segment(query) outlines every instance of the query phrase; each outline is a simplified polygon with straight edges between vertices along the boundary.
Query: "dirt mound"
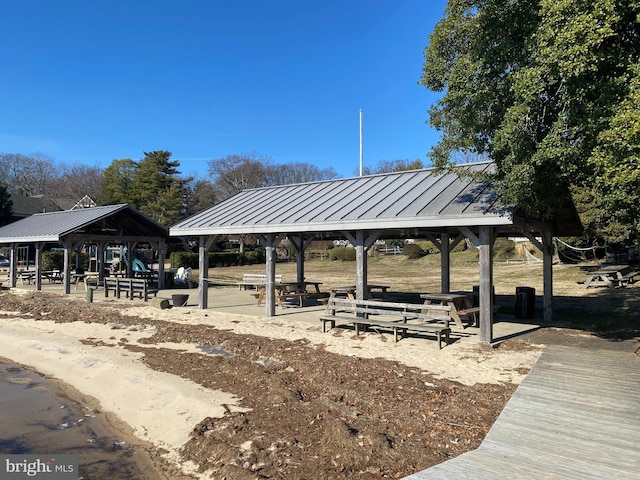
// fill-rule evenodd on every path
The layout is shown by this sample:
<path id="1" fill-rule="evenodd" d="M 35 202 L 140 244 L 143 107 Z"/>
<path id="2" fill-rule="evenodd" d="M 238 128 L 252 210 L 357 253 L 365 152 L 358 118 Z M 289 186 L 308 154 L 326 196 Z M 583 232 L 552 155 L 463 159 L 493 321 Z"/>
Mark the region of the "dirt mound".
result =
<path id="1" fill-rule="evenodd" d="M 162 348 L 154 349 L 127 343 L 125 348 L 144 353 L 144 363 L 154 369 L 187 378 L 205 387 L 232 393 L 242 398 L 240 405 L 250 410 L 243 412 L 227 412 L 223 418 L 205 418 L 193 429 L 190 439 L 182 449 L 183 461 L 192 461 L 215 478 L 251 479 L 260 478 L 306 479 L 311 478 L 400 478 L 476 448 L 480 443 L 516 388 L 513 384 L 478 384 L 470 386 L 433 377 L 418 369 L 383 359 L 368 359 L 332 353 L 303 341 L 291 341 L 239 334 L 202 325 L 184 325 L 123 315 L 115 308 L 73 301 L 60 295 L 3 295 L 3 310 L 59 322 L 88 322 L 153 325 L 157 332 L 143 343 L 150 344 L 169 342 L 197 344 L 220 354 L 213 356 Z"/>

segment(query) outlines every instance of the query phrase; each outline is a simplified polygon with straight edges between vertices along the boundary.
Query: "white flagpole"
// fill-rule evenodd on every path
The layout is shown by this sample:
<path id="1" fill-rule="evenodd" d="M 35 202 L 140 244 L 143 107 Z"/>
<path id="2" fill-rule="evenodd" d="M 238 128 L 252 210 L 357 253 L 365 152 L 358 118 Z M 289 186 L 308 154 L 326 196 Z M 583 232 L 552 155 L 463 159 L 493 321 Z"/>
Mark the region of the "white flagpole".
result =
<path id="1" fill-rule="evenodd" d="M 364 175 L 363 174 L 363 140 L 362 119 L 362 109 L 359 110 L 360 122 L 360 160 L 359 158 L 360 164 L 360 176 Z"/>

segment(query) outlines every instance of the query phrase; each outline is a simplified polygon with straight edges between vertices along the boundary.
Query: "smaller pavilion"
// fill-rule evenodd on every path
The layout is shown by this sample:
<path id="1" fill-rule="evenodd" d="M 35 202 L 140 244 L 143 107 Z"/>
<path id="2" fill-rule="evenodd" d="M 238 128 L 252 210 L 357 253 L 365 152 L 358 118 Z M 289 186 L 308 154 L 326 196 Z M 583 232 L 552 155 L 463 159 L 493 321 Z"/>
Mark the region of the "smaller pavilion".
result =
<path id="1" fill-rule="evenodd" d="M 64 250 L 63 292 L 69 295 L 71 287 L 71 252 L 78 252 L 85 245 L 96 245 L 98 250 L 98 270 L 101 275 L 104 271 L 104 251 L 108 245 L 122 245 L 127 247 L 125 260 L 128 276 L 132 276 L 132 253 L 138 244 L 147 243 L 157 250 L 159 258 L 159 288 L 163 288 L 165 255 L 168 232 L 167 228 L 126 204 L 121 204 L 35 214 L 0 228 L 0 245 L 9 245 L 11 265 L 9 281 L 11 287 L 15 287 L 17 279 L 17 248 L 21 245 L 35 245 L 35 290 L 42 290 L 42 253 L 45 247 L 52 245 L 61 246 Z"/>

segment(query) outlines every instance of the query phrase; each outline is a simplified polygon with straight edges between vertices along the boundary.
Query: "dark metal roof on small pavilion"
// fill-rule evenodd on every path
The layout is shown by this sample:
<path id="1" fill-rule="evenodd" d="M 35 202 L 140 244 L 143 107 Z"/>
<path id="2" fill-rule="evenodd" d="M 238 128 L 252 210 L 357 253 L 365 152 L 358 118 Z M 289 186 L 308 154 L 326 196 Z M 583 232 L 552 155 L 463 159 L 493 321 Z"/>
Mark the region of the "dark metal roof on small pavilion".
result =
<path id="1" fill-rule="evenodd" d="M 168 232 L 166 227 L 160 224 L 126 204 L 104 206 L 35 214 L 0 228 L 0 244 L 49 242 L 54 243 L 60 243 L 65 237 L 73 234 L 88 239 L 114 237 L 120 239 L 140 239 L 166 237 Z"/>
<path id="2" fill-rule="evenodd" d="M 189 236 L 223 234 L 318 233 L 337 232 L 347 230 L 381 230 L 401 236 L 414 236 L 429 232 L 439 232 L 466 227 L 495 226 L 503 233 L 520 231 L 531 221 L 517 216 L 513 208 L 502 204 L 493 186 L 455 172 L 437 173 L 433 168 L 342 179 L 246 190 L 218 204 L 175 225 L 170 230 L 170 236 Z M 491 172 L 495 166 L 491 161 L 457 166 L 471 173 Z M 558 227 L 573 232 L 580 230 L 580 223 L 573 209 Z"/>

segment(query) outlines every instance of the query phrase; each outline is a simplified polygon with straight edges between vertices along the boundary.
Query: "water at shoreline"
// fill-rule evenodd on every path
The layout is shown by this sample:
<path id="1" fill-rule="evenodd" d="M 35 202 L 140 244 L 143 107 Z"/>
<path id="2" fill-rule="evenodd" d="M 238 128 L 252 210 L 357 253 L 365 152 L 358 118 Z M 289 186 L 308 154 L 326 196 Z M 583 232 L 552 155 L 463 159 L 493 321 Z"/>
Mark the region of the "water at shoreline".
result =
<path id="1" fill-rule="evenodd" d="M 162 478 L 149 468 L 149 462 L 144 453 L 121 440 L 102 416 L 73 400 L 56 384 L 20 365 L 0 360 L 0 446 L 0 454 L 77 454 L 79 459 L 79 479 L 86 480 L 150 480 Z"/>

